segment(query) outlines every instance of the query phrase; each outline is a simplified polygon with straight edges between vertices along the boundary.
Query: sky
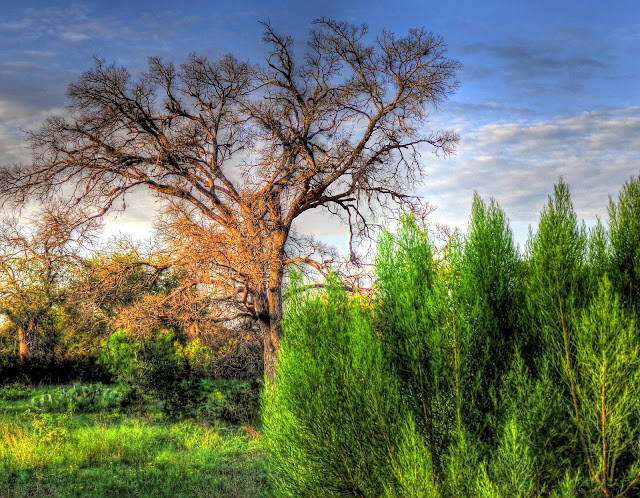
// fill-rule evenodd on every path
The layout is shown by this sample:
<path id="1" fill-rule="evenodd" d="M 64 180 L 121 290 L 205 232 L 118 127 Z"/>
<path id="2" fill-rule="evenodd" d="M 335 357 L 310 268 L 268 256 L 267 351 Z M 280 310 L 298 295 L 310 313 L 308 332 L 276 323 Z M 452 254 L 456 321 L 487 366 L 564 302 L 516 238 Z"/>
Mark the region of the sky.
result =
<path id="1" fill-rule="evenodd" d="M 539 214 L 560 176 L 569 184 L 577 215 L 591 225 L 598 215 L 605 219 L 609 196 L 616 197 L 623 183 L 640 172 L 640 3 L 636 0 L 541 0 L 533 1 L 460 0 L 449 2 L 427 0 L 382 2 L 338 0 L 320 2 L 187 0 L 175 1 L 72 1 L 0 0 L 0 163 L 27 163 L 31 159 L 21 130 L 36 129 L 48 115 L 64 113 L 66 87 L 92 66 L 95 56 L 126 67 L 134 74 L 144 71 L 148 56 L 159 56 L 181 63 L 193 51 L 215 58 L 228 53 L 256 61 L 265 60 L 259 21 L 269 19 L 278 32 L 290 34 L 302 48 L 313 20 L 322 17 L 367 24 L 374 35 L 385 29 L 404 36 L 410 28 L 423 27 L 441 36 L 449 46 L 448 56 L 461 62 L 460 87 L 438 111 L 434 110 L 425 126 L 428 130 L 452 129 L 462 137 L 455 155 L 445 159 L 425 151 L 421 159 L 427 178 L 413 192 L 438 207 L 431 220 L 466 230 L 474 191 L 485 200 L 495 198 L 509 218 L 518 244 L 524 247 L 529 225 L 535 230 Z M 148 232 L 155 205 L 148 198 L 129 199 L 127 213 L 116 220 L 109 219 L 108 232 L 120 231 L 142 236 Z M 332 220 L 314 216 L 301 221 L 299 230 L 312 233 L 341 248 L 346 241 L 345 230 Z"/>

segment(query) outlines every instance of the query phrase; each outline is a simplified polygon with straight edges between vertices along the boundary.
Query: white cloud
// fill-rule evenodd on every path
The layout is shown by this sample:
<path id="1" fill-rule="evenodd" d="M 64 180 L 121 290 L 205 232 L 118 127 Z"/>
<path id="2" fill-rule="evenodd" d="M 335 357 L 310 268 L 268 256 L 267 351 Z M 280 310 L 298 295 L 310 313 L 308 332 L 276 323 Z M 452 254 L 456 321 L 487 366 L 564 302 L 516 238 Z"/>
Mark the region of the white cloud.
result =
<path id="1" fill-rule="evenodd" d="M 50 114 L 64 115 L 67 111 L 61 108 L 57 108 L 37 111 L 18 103 L 0 100 L 0 164 L 5 165 L 10 164 L 25 163 L 29 161 L 31 157 L 31 151 L 25 141 L 23 131 L 37 128 Z"/>
<path id="2" fill-rule="evenodd" d="M 51 57 L 57 54 L 54 53 L 56 52 L 44 50 L 25 50 L 24 49 L 23 54 L 30 57 Z"/>
<path id="3" fill-rule="evenodd" d="M 90 38 L 89 37 L 89 36 L 83 33 L 76 32 L 72 31 L 65 31 L 61 33 L 60 32 L 59 37 L 66 41 L 75 42 L 84 41 Z"/>
<path id="4" fill-rule="evenodd" d="M 527 225 L 535 225 L 542 207 L 560 175 L 570 185 L 573 203 L 580 217 L 591 223 L 598 215 L 605 218 L 609 195 L 616 196 L 624 182 L 640 172 L 640 140 L 640 106 L 616 109 L 603 109 L 544 120 L 519 120 L 515 122 L 491 124 L 459 131 L 463 138 L 456 157 L 447 161 L 437 161 L 427 165 L 429 174 L 422 195 L 440 207 L 435 215 L 438 220 L 465 229 L 474 190 L 486 200 L 494 196 L 509 217 L 520 226 L 519 242 L 523 244 Z"/>

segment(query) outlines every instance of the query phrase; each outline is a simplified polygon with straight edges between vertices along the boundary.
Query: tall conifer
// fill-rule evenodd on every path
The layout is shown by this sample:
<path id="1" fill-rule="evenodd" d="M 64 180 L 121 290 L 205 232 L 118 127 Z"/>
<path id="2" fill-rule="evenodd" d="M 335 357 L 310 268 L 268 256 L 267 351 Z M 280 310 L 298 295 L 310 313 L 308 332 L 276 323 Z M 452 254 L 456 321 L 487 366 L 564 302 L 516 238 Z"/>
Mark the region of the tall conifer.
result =
<path id="1" fill-rule="evenodd" d="M 533 331 L 537 334 L 543 345 L 545 357 L 549 359 L 559 373 L 568 379 L 571 386 L 571 397 L 576 400 L 575 385 L 573 378 L 573 367 L 574 357 L 572 316 L 589 300 L 584 295 L 584 286 L 586 247 L 586 236 L 584 226 L 578 224 L 567 184 L 561 179 L 554 187 L 554 197 L 549 197 L 548 204 L 543 208 L 535 237 L 531 235 L 528 244 L 529 267 L 528 276 L 528 300 Z"/>
<path id="2" fill-rule="evenodd" d="M 576 379 L 579 407 L 575 417 L 577 437 L 595 490 L 605 496 L 622 496 L 638 492 L 640 476 L 640 455 L 638 449 L 638 442 L 640 438 L 640 402 L 640 344 L 634 318 L 627 315 L 606 276 L 601 282 L 597 295 L 587 310 L 576 319 Z"/>

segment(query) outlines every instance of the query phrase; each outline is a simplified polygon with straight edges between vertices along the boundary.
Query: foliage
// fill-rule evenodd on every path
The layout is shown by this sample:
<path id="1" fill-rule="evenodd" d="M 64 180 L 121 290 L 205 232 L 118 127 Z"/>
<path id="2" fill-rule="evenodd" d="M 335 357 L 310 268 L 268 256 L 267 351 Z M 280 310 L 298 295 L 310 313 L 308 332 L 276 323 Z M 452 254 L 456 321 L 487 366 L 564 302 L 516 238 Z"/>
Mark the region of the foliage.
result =
<path id="1" fill-rule="evenodd" d="M 22 384 L 14 383 L 15 384 L 5 385 L 0 392 L 0 400 L 5 401 L 14 401 L 29 398 L 33 396 L 34 390 L 31 388 Z"/>
<path id="2" fill-rule="evenodd" d="M 505 214 L 493 199 L 487 206 L 476 193 L 473 200 L 468 234 L 465 239 L 455 281 L 450 284 L 454 309 L 455 307 L 461 391 L 466 407 L 462 422 L 468 431 L 480 445 L 486 445 L 495 439 L 497 429 L 501 423 L 497 400 L 503 375 L 509 369 L 514 351 L 517 347 L 529 354 L 533 353 L 533 343 L 523 327 L 523 315 L 524 294 L 519 257 Z"/>
<path id="3" fill-rule="evenodd" d="M 548 204 L 542 209 L 537 233 L 528 240 L 529 271 L 527 294 L 535 332 L 539 335 L 549 357 L 558 371 L 564 375 L 571 376 L 572 341 L 573 327 L 572 317 L 589 301 L 589 297 L 581 292 L 585 285 L 586 234 L 583 226 L 579 225 L 571 199 L 568 186 L 561 180 L 554 187 L 554 196 L 549 198 Z"/>
<path id="4" fill-rule="evenodd" d="M 607 277 L 602 280 L 597 296 L 577 320 L 575 377 L 579 403 L 574 420 L 585 460 L 593 481 L 594 488 L 600 490 L 608 496 L 620 496 L 634 486 L 640 471 L 640 455 L 638 451 L 640 408 L 640 345 L 635 319 L 626 313 L 619 296 L 615 294 Z"/>
<path id="5" fill-rule="evenodd" d="M 200 387 L 205 393 L 205 398 L 201 406 L 199 406 L 196 412 L 198 416 L 211 420 L 218 420 L 232 424 L 253 423 L 258 419 L 260 404 L 260 384 L 256 381 L 239 381 L 219 380 L 209 381 L 203 380 Z"/>
<path id="6" fill-rule="evenodd" d="M 262 391 L 263 448 L 268 460 L 267 468 L 276 496 L 499 497 L 637 496 L 640 471 L 640 330 L 633 298 L 633 272 L 634 258 L 619 258 L 633 247 L 634 178 L 609 207 L 618 227 L 598 223 L 588 231 L 578 222 L 567 185 L 561 179 L 541 213 L 538 231 L 530 236 L 524 256 L 514 246 L 507 218 L 495 202 L 484 203 L 476 194 L 467 236 L 454 235 L 441 253 L 434 252 L 425 226 L 405 215 L 396 235 L 381 233 L 376 262 L 374 293 L 366 297 L 347 294 L 347 286 L 336 274 L 329 277 L 322 288 L 302 285 L 302 276 L 292 274 L 278 374 Z M 253 374 L 229 382 L 214 377 L 221 371 L 236 372 L 245 366 L 242 349 L 258 337 L 245 328 L 243 339 L 231 333 L 208 337 L 195 327 L 190 341 L 182 329 L 153 331 L 143 336 L 121 328 L 110 336 L 101 353 L 101 367 L 110 371 L 116 386 L 77 384 L 44 389 L 10 382 L 39 378 L 35 368 L 56 376 L 65 368 L 62 363 L 21 362 L 17 356 L 4 356 L 0 365 L 7 386 L 0 393 L 0 471 L 0 486 L 23 495 L 67 491 L 74 472 L 88 477 L 93 463 L 98 476 L 106 468 L 123 481 L 126 492 L 157 492 L 117 472 L 124 464 L 150 480 L 176 466 L 171 451 L 195 451 L 222 437 L 203 423 L 252 423 L 257 419 L 260 385 Z M 69 459 L 70 444 L 88 448 L 83 470 L 60 474 L 59 459 Z M 90 434 L 104 438 L 93 446 L 76 436 L 88 420 L 98 420 L 99 428 Z M 193 483 L 193 494 L 220 491 L 217 484 L 189 481 L 180 469 L 175 476 Z M 145 413 L 147 423 L 129 426 L 120 411 Z M 261 493 L 266 489 L 260 464 L 254 460 L 253 477 Z M 118 441 L 119 437 L 154 441 L 148 445 Z M 47 483 L 41 487 L 28 479 L 35 476 Z"/>
<path id="7" fill-rule="evenodd" d="M 249 381 L 263 377 L 263 371 L 262 346 L 259 335 L 252 331 L 241 331 L 221 329 L 210 332 L 205 336 L 191 340 L 184 346 L 180 343 L 175 343 L 177 353 L 189 367 L 193 375 L 200 378 L 233 379 Z"/>
<path id="8" fill-rule="evenodd" d="M 176 336 L 171 330 L 138 338 L 126 330 L 120 329 L 110 335 L 102 354 L 102 361 L 113 375 L 116 382 L 128 389 L 139 388 L 145 390 L 155 389 L 164 382 L 179 379 L 180 359 L 174 346 Z"/>
<path id="9" fill-rule="evenodd" d="M 184 363 L 176 347 L 177 337 L 172 331 L 165 331 L 144 337 L 136 337 L 125 330 L 120 329 L 111 335 L 103 353 L 102 361 L 109 369 L 117 383 L 127 391 L 126 404 L 131 404 L 133 409 L 139 409 L 144 402 L 144 395 L 155 395 L 164 401 L 163 410 L 170 418 L 179 418 L 186 414 L 194 413 L 203 398 L 198 379 L 194 379 L 190 374 L 188 363 Z"/>
<path id="10" fill-rule="evenodd" d="M 383 353 L 398 375 L 397 386 L 411 411 L 413 422 L 427 438 L 428 450 L 437 466 L 438 455 L 450 444 L 452 404 L 449 396 L 451 371 L 451 343 L 445 325 L 444 297 L 446 290 L 436 276 L 436 270 L 432 259 L 433 249 L 428 239 L 426 230 L 420 229 L 412 218 L 405 216 L 397 237 L 385 232 L 380 238 L 376 263 L 376 280 L 379 290 L 377 326 L 383 338 Z"/>
<path id="11" fill-rule="evenodd" d="M 153 397 L 160 399 L 162 411 L 169 419 L 178 419 L 186 417 L 201 417 L 211 420 L 220 420 L 232 423 L 252 422 L 256 419 L 259 406 L 259 384 L 255 381 L 227 381 L 207 379 L 207 370 L 214 369 L 219 356 L 226 354 L 202 345 L 198 339 L 185 345 L 180 342 L 177 335 L 170 330 L 144 337 L 138 337 L 125 330 L 117 330 L 110 338 L 103 351 L 102 361 L 109 369 L 115 381 L 127 393 L 121 403 L 133 410 L 141 410 Z"/>
<path id="12" fill-rule="evenodd" d="M 0 313 L 8 317 L 18 338 L 20 359 L 28 363 L 33 357 L 50 356 L 68 319 L 63 304 L 67 297 L 68 285 L 81 258 L 81 253 L 91 242 L 97 228 L 95 220 L 86 221 L 86 212 L 65 207 L 53 201 L 30 218 L 26 224 L 22 224 L 17 216 L 4 218 L 0 222 Z"/>

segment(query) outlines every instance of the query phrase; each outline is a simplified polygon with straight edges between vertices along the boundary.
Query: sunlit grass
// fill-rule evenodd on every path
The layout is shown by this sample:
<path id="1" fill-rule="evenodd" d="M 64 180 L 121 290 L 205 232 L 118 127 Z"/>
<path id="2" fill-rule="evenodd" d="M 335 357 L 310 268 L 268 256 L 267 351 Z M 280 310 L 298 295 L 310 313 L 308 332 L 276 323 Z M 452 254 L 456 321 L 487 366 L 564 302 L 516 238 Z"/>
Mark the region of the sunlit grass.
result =
<path id="1" fill-rule="evenodd" d="M 146 496 L 201 496 L 256 497 L 269 495 L 264 466 L 258 447 L 258 434 L 253 428 L 211 424 L 190 420 L 172 423 L 150 417 L 135 417 L 115 412 L 79 415 L 66 414 L 33 413 L 19 400 L 0 399 L 0 496 Z"/>

